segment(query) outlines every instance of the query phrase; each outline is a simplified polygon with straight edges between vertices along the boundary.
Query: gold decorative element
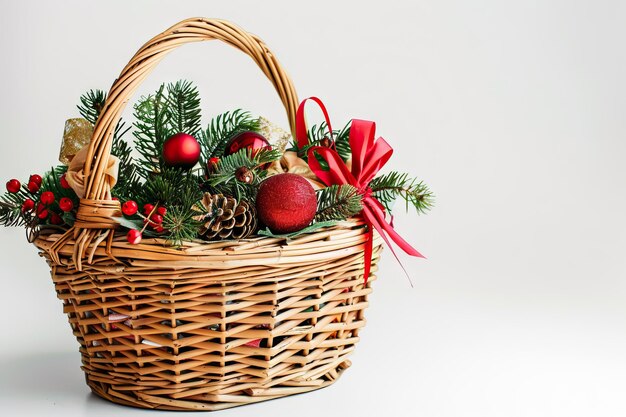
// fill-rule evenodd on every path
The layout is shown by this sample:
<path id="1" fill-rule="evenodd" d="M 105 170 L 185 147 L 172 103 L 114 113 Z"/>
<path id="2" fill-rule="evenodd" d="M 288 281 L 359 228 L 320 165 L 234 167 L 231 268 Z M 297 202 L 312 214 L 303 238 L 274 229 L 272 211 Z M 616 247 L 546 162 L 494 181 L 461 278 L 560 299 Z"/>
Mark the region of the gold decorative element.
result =
<path id="1" fill-rule="evenodd" d="M 259 117 L 259 133 L 267 139 L 272 146 L 280 151 L 284 153 L 291 140 L 291 134 L 278 126 L 274 124 L 267 119 L 263 117 Z"/>
<path id="2" fill-rule="evenodd" d="M 325 186 L 310 169 L 306 161 L 298 157 L 297 153 L 292 151 L 286 151 L 283 155 L 280 160 L 274 161 L 268 170 L 268 175 L 274 175 L 287 172 L 299 175 L 303 177 L 309 181 L 315 189 L 320 189 L 325 188 Z"/>
<path id="3" fill-rule="evenodd" d="M 86 160 L 89 147 L 85 145 L 71 160 L 66 176 L 66 180 L 77 195 L 81 199 L 85 197 L 85 176 L 83 171 Z M 111 154 L 108 158 L 108 162 L 104 174 L 104 179 L 109 183 L 109 189 L 116 185 L 119 166 L 119 159 Z"/>
<path id="4" fill-rule="evenodd" d="M 90 122 L 83 118 L 75 118 L 66 120 L 62 143 L 60 151 L 59 160 L 63 165 L 69 165 L 74 156 L 89 143 L 93 134 L 94 127 Z"/>

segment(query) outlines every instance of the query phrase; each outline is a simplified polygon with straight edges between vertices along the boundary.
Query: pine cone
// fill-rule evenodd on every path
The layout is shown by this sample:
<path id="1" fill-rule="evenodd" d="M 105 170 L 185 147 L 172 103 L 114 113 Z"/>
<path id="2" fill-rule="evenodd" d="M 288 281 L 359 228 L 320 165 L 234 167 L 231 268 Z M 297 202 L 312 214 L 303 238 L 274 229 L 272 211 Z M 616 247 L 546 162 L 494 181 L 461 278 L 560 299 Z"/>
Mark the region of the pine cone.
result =
<path id="1" fill-rule="evenodd" d="M 208 240 L 237 239 L 242 239 L 249 236 L 256 230 L 257 222 L 256 213 L 254 207 L 245 201 L 238 202 L 235 198 L 225 196 L 221 194 L 213 195 L 209 193 L 205 193 L 201 202 L 202 207 L 195 210 L 203 212 L 194 218 L 204 223 L 199 232 L 201 236 Z"/>

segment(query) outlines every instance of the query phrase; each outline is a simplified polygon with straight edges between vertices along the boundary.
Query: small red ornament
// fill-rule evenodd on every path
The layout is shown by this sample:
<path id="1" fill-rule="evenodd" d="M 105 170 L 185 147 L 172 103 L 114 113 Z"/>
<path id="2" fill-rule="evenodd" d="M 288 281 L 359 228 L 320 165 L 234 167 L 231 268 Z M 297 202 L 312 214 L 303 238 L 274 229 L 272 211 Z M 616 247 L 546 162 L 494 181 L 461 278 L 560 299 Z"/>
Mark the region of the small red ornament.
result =
<path id="1" fill-rule="evenodd" d="M 128 216 L 131 216 L 137 213 L 138 209 L 138 205 L 135 201 L 131 200 L 125 202 L 122 206 L 122 213 Z"/>
<path id="2" fill-rule="evenodd" d="M 38 183 L 33 181 L 29 181 L 27 185 L 29 192 L 33 193 L 33 194 L 39 191 L 40 187 L 40 183 L 39 185 Z"/>
<path id="3" fill-rule="evenodd" d="M 154 205 L 148 203 L 143 206 L 143 212 L 145 216 L 150 216 L 152 213 L 154 209 Z"/>
<path id="4" fill-rule="evenodd" d="M 53 203 L 55 201 L 55 197 L 52 191 L 46 191 L 44 192 L 43 192 L 40 198 L 41 203 L 45 205 L 49 205 Z"/>
<path id="5" fill-rule="evenodd" d="M 131 244 L 135 245 L 141 242 L 142 238 L 142 234 L 139 230 L 131 229 L 127 234 L 127 241 Z"/>
<path id="6" fill-rule="evenodd" d="M 52 212 L 50 216 L 50 223 L 54 225 L 59 225 L 63 224 L 64 221 L 63 220 L 57 213 L 53 212 Z"/>
<path id="7" fill-rule="evenodd" d="M 190 169 L 199 161 L 201 150 L 200 145 L 196 138 L 190 135 L 183 133 L 179 133 L 172 136 L 165 141 L 163 145 L 163 158 L 166 166 L 185 169 Z"/>
<path id="8" fill-rule="evenodd" d="M 37 185 L 41 186 L 42 182 L 42 178 L 40 175 L 36 174 L 32 174 L 29 178 L 29 182 L 35 182 Z"/>
<path id="9" fill-rule="evenodd" d="M 28 212 L 34 209 L 35 205 L 35 203 L 32 199 L 28 198 L 23 202 L 22 207 L 22 212 Z"/>
<path id="10" fill-rule="evenodd" d="M 309 225 L 314 218 L 317 208 L 317 200 L 315 192 L 311 184 L 301 176 L 289 173 L 284 173 L 269 177 L 260 184 L 256 201 L 256 206 L 259 219 L 274 233 L 288 233 L 295 232 Z"/>
<path id="11" fill-rule="evenodd" d="M 59 204 L 60 209 L 65 212 L 69 212 L 73 210 L 74 205 L 72 200 L 66 197 L 64 197 L 60 199 Z"/>
<path id="12" fill-rule="evenodd" d="M 230 139 L 226 146 L 225 152 L 225 156 L 235 153 L 242 149 L 250 149 L 254 151 L 261 149 L 266 149 L 270 150 L 271 146 L 266 138 L 258 133 L 250 131 L 245 131 L 235 135 L 234 137 Z"/>
<path id="13" fill-rule="evenodd" d="M 163 206 L 159 206 L 157 209 L 157 213 L 162 216 L 165 216 L 167 212 L 167 208 Z"/>
<path id="14" fill-rule="evenodd" d="M 66 178 L 66 174 L 64 173 L 60 178 L 60 184 L 62 188 L 67 189 L 71 188 L 69 183 L 68 182 Z"/>
<path id="15" fill-rule="evenodd" d="M 16 193 L 20 190 L 21 186 L 21 183 L 16 179 L 10 179 L 6 184 L 6 188 L 8 192 L 12 193 Z"/>

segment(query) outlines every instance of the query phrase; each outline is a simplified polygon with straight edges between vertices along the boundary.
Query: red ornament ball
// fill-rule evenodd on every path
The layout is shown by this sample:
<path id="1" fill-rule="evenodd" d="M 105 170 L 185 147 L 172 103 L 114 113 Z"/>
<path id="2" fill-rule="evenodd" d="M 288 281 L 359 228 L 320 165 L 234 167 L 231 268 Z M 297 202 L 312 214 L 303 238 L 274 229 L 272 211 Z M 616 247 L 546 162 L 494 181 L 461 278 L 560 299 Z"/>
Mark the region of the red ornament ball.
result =
<path id="1" fill-rule="evenodd" d="M 59 207 L 62 211 L 66 212 L 70 212 L 73 208 L 74 206 L 73 202 L 70 198 L 64 197 L 60 199 L 59 203 Z"/>
<path id="2" fill-rule="evenodd" d="M 44 192 L 43 192 L 40 198 L 41 203 L 45 205 L 49 205 L 53 203 L 55 201 L 55 197 L 52 191 L 46 191 Z"/>
<path id="3" fill-rule="evenodd" d="M 309 225 L 315 216 L 317 208 L 317 201 L 316 194 L 311 184 L 301 176 L 289 173 L 284 173 L 269 177 L 260 184 L 256 201 L 256 207 L 259 219 L 274 233 L 282 234 L 295 232 Z"/>
<path id="4" fill-rule="evenodd" d="M 21 183 L 16 179 L 10 179 L 6 184 L 6 188 L 8 192 L 12 193 L 16 193 L 20 190 L 21 186 Z"/>
<path id="5" fill-rule="evenodd" d="M 127 240 L 129 243 L 134 245 L 140 243 L 142 239 L 142 234 L 139 230 L 133 229 L 131 229 L 127 234 Z"/>
<path id="6" fill-rule="evenodd" d="M 28 198 L 23 202 L 22 207 L 22 211 L 23 213 L 28 212 L 34 209 L 35 205 L 35 203 L 32 199 Z"/>
<path id="7" fill-rule="evenodd" d="M 193 136 L 183 133 L 179 133 L 172 136 L 165 141 L 163 145 L 163 158 L 166 166 L 185 169 L 191 169 L 199 161 L 201 150 L 199 142 Z"/>
<path id="8" fill-rule="evenodd" d="M 230 139 L 226 146 L 225 155 L 233 154 L 244 148 L 253 150 L 266 149 L 271 149 L 271 146 L 266 138 L 255 132 L 249 131 L 245 131 L 235 135 L 234 137 Z"/>
<path id="9" fill-rule="evenodd" d="M 138 205 L 135 201 L 131 200 L 125 202 L 122 206 L 122 211 L 124 215 L 131 216 L 137 213 L 138 209 Z"/>

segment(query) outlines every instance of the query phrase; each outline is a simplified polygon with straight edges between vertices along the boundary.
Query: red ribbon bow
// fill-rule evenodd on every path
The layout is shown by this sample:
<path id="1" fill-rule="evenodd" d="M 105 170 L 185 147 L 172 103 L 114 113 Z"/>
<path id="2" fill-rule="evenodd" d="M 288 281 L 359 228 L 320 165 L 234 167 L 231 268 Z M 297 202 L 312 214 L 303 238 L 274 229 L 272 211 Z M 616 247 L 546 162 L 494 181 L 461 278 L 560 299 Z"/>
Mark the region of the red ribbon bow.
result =
<path id="1" fill-rule="evenodd" d="M 394 149 L 381 137 L 375 140 L 375 122 L 353 119 L 350 129 L 349 140 L 352 153 L 352 167 L 351 172 L 335 149 L 334 141 L 331 148 L 319 146 L 313 146 L 308 151 L 308 164 L 317 177 L 328 186 L 333 185 L 349 184 L 357 188 L 363 197 L 363 209 L 361 214 L 368 226 L 367 240 L 365 244 L 365 258 L 364 279 L 366 283 L 370 273 L 373 250 L 373 228 L 377 231 L 389 247 L 397 260 L 400 261 L 389 241 L 393 240 L 403 251 L 412 256 L 423 257 L 420 253 L 401 237 L 386 220 L 384 208 L 380 202 L 373 197 L 369 184 L 391 156 Z M 296 115 L 296 135 L 298 147 L 302 148 L 309 144 L 304 108 L 307 100 L 312 100 L 318 104 L 324 114 L 329 132 L 332 137 L 332 129 L 327 110 L 321 100 L 315 97 L 311 97 L 301 102 Z M 323 169 L 315 154 L 319 155 L 328 164 L 328 170 Z"/>

